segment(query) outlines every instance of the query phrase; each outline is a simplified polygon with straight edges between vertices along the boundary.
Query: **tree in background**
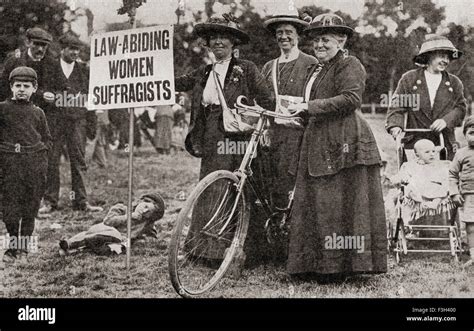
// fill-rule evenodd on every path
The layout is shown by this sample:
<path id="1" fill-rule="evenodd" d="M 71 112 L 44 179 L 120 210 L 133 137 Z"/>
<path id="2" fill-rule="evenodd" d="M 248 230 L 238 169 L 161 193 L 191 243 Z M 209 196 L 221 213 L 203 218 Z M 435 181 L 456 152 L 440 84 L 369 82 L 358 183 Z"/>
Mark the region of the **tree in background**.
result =
<path id="1" fill-rule="evenodd" d="M 356 30 L 359 36 L 354 48 L 355 52 L 364 64 L 368 73 L 365 100 L 372 102 L 380 102 L 380 95 L 394 90 L 399 79 L 403 73 L 416 67 L 412 60 L 427 33 L 435 33 L 445 18 L 444 8 L 437 8 L 430 0 L 410 1 L 388 0 L 381 1 L 377 0 L 366 0 L 364 13 L 362 17 L 358 20 Z"/>
<path id="2" fill-rule="evenodd" d="M 464 52 L 464 56 L 457 61 L 453 61 L 450 65 L 450 72 L 458 76 L 464 84 L 465 90 L 465 95 L 469 102 L 469 106 L 471 106 L 474 94 L 474 79 L 473 81 L 474 73 L 474 27 L 467 27 L 450 23 L 449 26 L 449 33 L 445 35 L 453 42 L 456 47 Z"/>
<path id="3" fill-rule="evenodd" d="M 242 29 L 251 36 L 250 44 L 238 47 L 238 56 L 254 62 L 261 68 L 269 59 L 276 57 L 278 53 L 278 49 L 270 33 L 263 29 L 263 20 L 251 4 L 250 0 L 242 0 L 237 3 L 232 0 L 211 0 L 205 2 L 203 10 L 193 13 L 193 18 L 191 22 L 186 22 L 175 26 L 175 41 L 174 45 L 175 63 L 175 69 L 176 75 L 181 75 L 210 61 L 204 41 L 195 37 L 192 32 L 195 24 L 206 22 L 208 18 L 214 15 L 218 15 L 222 12 L 232 13 L 236 16 Z M 179 5 L 182 2 L 178 2 L 177 14 L 182 15 L 184 10 L 180 10 Z"/>
<path id="4" fill-rule="evenodd" d="M 459 48 L 471 55 L 474 51 L 473 29 L 452 24 L 442 29 L 445 18 L 444 8 L 438 8 L 429 0 L 412 1 L 388 0 L 366 0 L 363 15 L 357 20 L 342 12 L 335 12 L 345 19 L 348 24 L 356 29 L 356 34 L 349 41 L 347 45 L 350 52 L 359 58 L 366 68 L 368 75 L 364 102 L 380 103 L 380 96 L 394 90 L 399 79 L 403 73 L 416 67 L 412 60 L 424 40 L 425 35 L 431 33 L 444 33 Z M 206 57 L 206 50 L 202 46 L 202 41 L 196 41 L 192 34 L 194 24 L 204 21 L 223 5 L 238 18 L 242 28 L 251 36 L 250 44 L 240 48 L 240 56 L 254 62 L 260 67 L 267 61 L 278 56 L 278 48 L 272 35 L 265 30 L 262 25 L 265 18 L 256 13 L 251 0 L 236 1 L 232 0 L 210 0 L 205 3 L 203 11 L 195 12 L 192 22 L 178 25 L 175 30 L 175 57 L 177 74 L 182 74 L 201 64 Z M 450 66 L 450 71 L 460 76 L 466 86 L 466 95 L 473 94 L 474 90 L 472 81 L 474 66 L 468 55 L 455 62 Z M 299 8 L 300 14 L 306 12 L 313 17 L 330 11 L 313 5 Z M 313 54 L 311 41 L 303 38 L 301 48 L 305 53 Z"/>

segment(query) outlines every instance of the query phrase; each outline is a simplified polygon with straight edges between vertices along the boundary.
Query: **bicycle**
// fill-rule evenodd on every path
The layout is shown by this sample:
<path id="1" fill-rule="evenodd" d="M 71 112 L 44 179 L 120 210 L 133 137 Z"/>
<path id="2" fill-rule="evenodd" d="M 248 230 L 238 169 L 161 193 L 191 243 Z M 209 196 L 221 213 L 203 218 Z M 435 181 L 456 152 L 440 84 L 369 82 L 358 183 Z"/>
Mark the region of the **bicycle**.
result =
<path id="1" fill-rule="evenodd" d="M 288 204 L 284 209 L 272 208 L 269 202 L 264 197 L 252 176 L 251 164 L 256 154 L 269 118 L 296 119 L 301 111 L 288 115 L 266 110 L 258 105 L 250 106 L 243 103 L 245 96 L 239 96 L 235 105 L 236 111 L 259 117 L 256 127 L 247 146 L 245 154 L 239 168 L 235 171 L 219 170 L 211 173 L 201 180 L 190 194 L 178 216 L 172 234 L 169 249 L 169 273 L 173 287 L 180 296 L 187 298 L 198 297 L 212 290 L 225 275 L 236 256 L 242 252 L 248 228 L 250 213 L 250 205 L 248 199 L 248 186 L 252 190 L 268 218 L 265 225 L 269 238 L 276 232 L 285 228 L 286 220 L 290 217 L 294 191 L 290 192 Z M 193 217 L 204 219 L 202 228 L 196 228 L 196 222 L 192 223 Z M 210 196 L 215 197 L 211 204 L 207 204 Z"/>

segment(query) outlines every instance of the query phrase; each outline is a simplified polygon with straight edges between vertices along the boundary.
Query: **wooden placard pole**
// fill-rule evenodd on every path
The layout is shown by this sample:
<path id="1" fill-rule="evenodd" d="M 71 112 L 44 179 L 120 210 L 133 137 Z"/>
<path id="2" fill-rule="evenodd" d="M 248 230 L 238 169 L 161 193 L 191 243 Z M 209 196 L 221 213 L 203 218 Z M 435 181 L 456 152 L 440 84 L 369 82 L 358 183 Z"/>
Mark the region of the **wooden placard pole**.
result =
<path id="1" fill-rule="evenodd" d="M 127 234 L 126 257 L 126 264 L 127 272 L 131 271 L 130 270 L 131 252 L 131 229 L 132 215 L 133 181 L 133 162 L 134 140 L 134 108 L 129 108 L 129 140 L 128 147 L 129 151 L 128 172 L 128 190 L 127 213 Z M 130 17 L 130 21 L 132 25 L 132 29 L 136 29 L 136 8 L 133 8 Z"/>

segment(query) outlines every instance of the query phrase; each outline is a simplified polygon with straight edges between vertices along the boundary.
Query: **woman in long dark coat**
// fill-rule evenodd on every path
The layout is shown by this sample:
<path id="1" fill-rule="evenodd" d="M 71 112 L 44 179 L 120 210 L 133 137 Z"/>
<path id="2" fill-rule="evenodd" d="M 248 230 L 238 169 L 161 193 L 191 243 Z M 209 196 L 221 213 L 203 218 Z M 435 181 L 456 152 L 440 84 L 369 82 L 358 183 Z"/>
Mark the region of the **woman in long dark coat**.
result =
<path id="1" fill-rule="evenodd" d="M 368 124 L 363 118 L 359 110 L 365 86 L 366 71 L 357 58 L 348 55 L 343 45 L 353 32 L 338 15 L 324 14 L 315 18 L 305 32 L 312 38 L 315 54 L 320 63 L 312 68 L 308 74 L 305 101 L 293 108 L 306 110 L 310 121 L 305 130 L 297 167 L 297 177 L 293 215 L 291 220 L 287 271 L 291 274 L 311 274 L 321 280 L 333 280 L 349 274 L 367 272 L 374 273 L 387 271 L 385 217 L 380 176 L 380 158 L 375 139 Z"/>
<path id="2" fill-rule="evenodd" d="M 251 132 L 241 133 L 226 133 L 223 124 L 223 111 L 212 71 L 213 65 L 205 65 L 192 72 L 175 80 L 176 91 L 185 91 L 192 90 L 192 105 L 189 132 L 185 141 L 186 150 L 192 155 L 201 158 L 200 180 L 212 172 L 218 170 L 225 170 L 234 171 L 238 168 L 243 158 L 245 151 L 239 151 L 234 154 L 229 154 L 222 148 L 223 144 L 236 144 L 240 141 L 250 141 Z M 233 18 L 228 15 L 223 15 L 223 18 L 212 17 L 208 23 L 197 24 L 195 28 L 195 34 L 205 39 L 209 48 L 213 53 L 217 62 L 215 69 L 221 85 L 226 103 L 229 108 L 233 108 L 238 96 L 243 95 L 249 100 L 256 100 L 259 105 L 267 109 L 274 109 L 274 105 L 264 79 L 257 67 L 253 62 L 234 57 L 233 52 L 235 46 L 246 43 L 250 40 L 247 34 L 240 30 Z M 262 236 L 262 229 L 252 229 L 254 222 L 250 222 L 249 235 L 247 242 L 265 240 Z M 203 219 L 193 215 L 193 222 L 192 226 L 196 229 L 203 226 Z M 247 257 L 257 258 L 258 248 L 253 248 L 251 253 L 248 250 L 250 246 L 246 244 Z M 220 250 L 206 254 L 208 258 L 218 258 L 222 257 Z M 252 166 L 258 166 L 258 158 L 253 162 Z M 260 238 L 253 240 L 252 236 Z"/>

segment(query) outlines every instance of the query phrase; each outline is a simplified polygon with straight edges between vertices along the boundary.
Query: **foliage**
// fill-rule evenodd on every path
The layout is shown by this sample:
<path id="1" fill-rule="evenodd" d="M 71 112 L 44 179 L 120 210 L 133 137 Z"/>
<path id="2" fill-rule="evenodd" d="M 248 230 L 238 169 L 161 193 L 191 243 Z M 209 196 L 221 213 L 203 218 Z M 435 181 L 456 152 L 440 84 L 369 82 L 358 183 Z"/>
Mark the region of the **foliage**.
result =
<path id="1" fill-rule="evenodd" d="M 447 31 L 439 31 L 445 17 L 444 8 L 438 8 L 429 0 L 422 0 L 415 2 L 401 2 L 397 0 L 388 0 L 381 3 L 376 0 L 366 0 L 363 16 L 357 19 L 341 12 L 335 13 L 343 17 L 347 24 L 357 30 L 346 46 L 350 53 L 359 58 L 367 70 L 367 82 L 364 103 L 374 102 L 379 104 L 381 94 L 387 94 L 396 87 L 397 82 L 403 73 L 416 67 L 412 61 L 427 33 L 443 32 L 458 47 L 468 53 L 474 52 L 474 42 L 471 36 L 474 29 L 451 24 L 447 27 Z M 180 75 L 189 71 L 201 64 L 206 58 L 206 51 L 201 42 L 193 37 L 192 32 L 193 25 L 214 14 L 215 3 L 225 4 L 238 19 L 242 29 L 251 36 L 250 44 L 239 47 L 240 56 L 254 62 L 260 67 L 269 60 L 278 56 L 279 52 L 276 42 L 272 35 L 263 28 L 264 18 L 255 12 L 252 1 L 212 0 L 206 2 L 204 12 L 195 12 L 193 22 L 178 25 L 175 30 L 175 54 L 176 74 Z M 450 71 L 460 76 L 466 86 L 466 95 L 474 94 L 474 84 L 471 78 L 474 73 L 474 62 L 466 56 L 450 64 Z M 305 12 L 314 17 L 329 10 L 312 5 L 299 8 L 300 15 Z M 301 38 L 300 47 L 304 52 L 312 54 L 312 43 L 306 38 Z"/>
<path id="2" fill-rule="evenodd" d="M 26 29 L 38 26 L 46 30 L 52 34 L 55 40 L 62 34 L 64 28 L 67 23 L 65 17 L 69 10 L 68 6 L 64 1 L 58 0 L 37 0 L 33 1 L 4 1 L 0 2 L 0 22 L 3 22 L 0 26 L 0 61 L 3 61 L 8 52 L 12 51 L 18 47 L 22 47 Z"/>
<path id="3" fill-rule="evenodd" d="M 131 24 L 132 24 L 135 19 L 136 11 L 136 9 L 143 5 L 143 3 L 146 3 L 146 0 L 123 0 L 123 5 L 117 11 L 118 15 L 128 14 Z"/>
<path id="4" fill-rule="evenodd" d="M 415 67 L 412 60 L 427 33 L 435 33 L 441 22 L 445 17 L 443 8 L 438 8 L 429 0 L 422 0 L 415 2 L 401 2 L 397 0 L 386 0 L 381 6 L 377 0 L 366 0 L 365 5 L 365 12 L 358 25 L 359 38 L 353 50 L 364 64 L 368 73 L 366 91 L 366 98 L 373 102 L 380 102 L 380 95 L 395 89 L 398 80 L 403 73 Z"/>
<path id="5" fill-rule="evenodd" d="M 143 5 L 143 3 L 146 3 L 146 0 L 123 0 L 123 5 L 117 11 L 117 12 L 119 15 L 128 14 L 130 15 L 130 13 L 134 12 L 137 8 Z"/>

